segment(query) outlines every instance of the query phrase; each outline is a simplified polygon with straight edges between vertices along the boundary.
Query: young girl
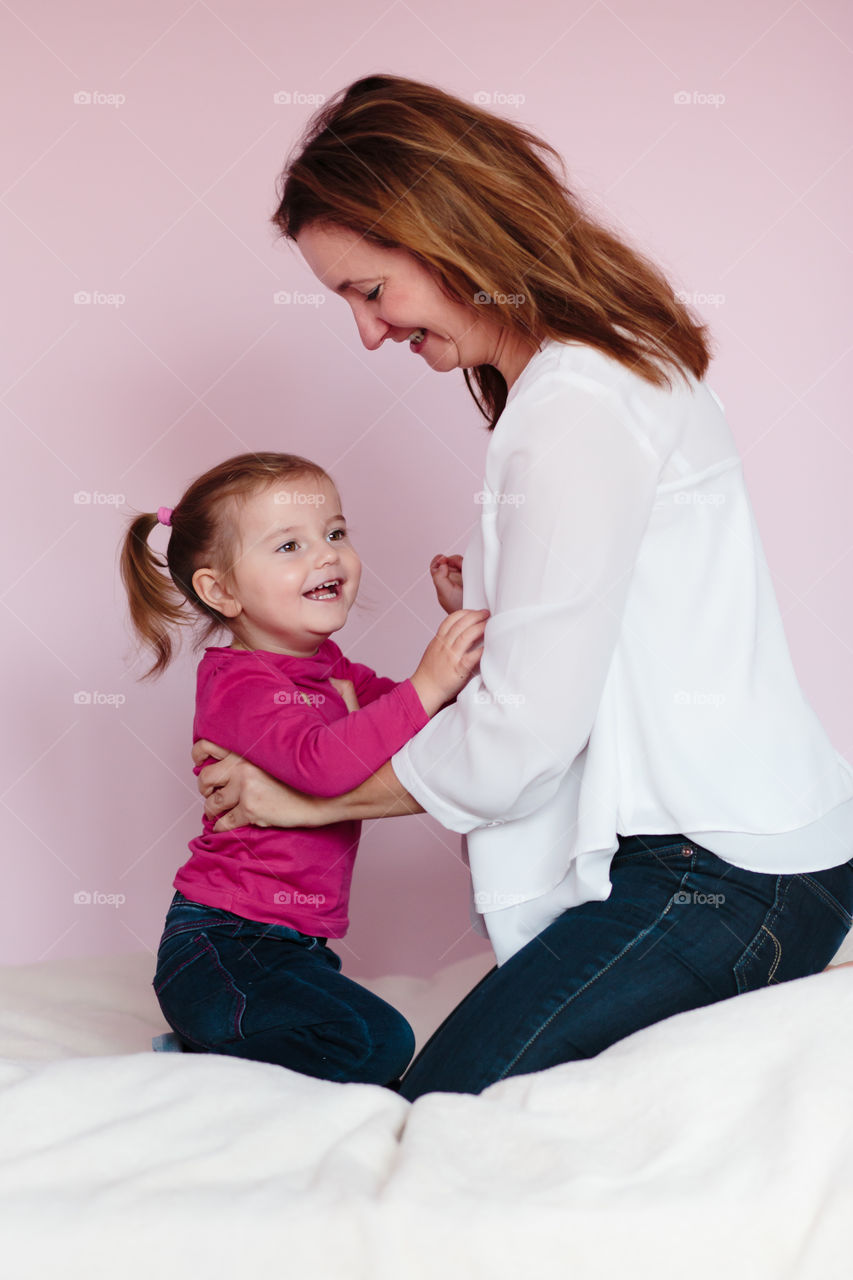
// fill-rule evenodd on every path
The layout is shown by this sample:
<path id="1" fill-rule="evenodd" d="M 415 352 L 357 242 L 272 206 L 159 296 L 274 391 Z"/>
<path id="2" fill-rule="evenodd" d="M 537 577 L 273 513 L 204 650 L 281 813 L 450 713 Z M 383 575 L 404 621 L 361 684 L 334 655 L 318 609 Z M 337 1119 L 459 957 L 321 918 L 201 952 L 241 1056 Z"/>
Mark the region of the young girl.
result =
<path id="1" fill-rule="evenodd" d="M 198 616 L 207 621 L 196 648 L 226 627 L 232 644 L 206 648 L 198 669 L 193 740 L 212 738 L 298 790 L 321 796 L 340 794 L 366 779 L 466 685 L 479 661 L 487 611 L 458 610 L 443 620 L 411 678 L 397 683 L 345 658 L 330 636 L 342 628 L 357 594 L 362 566 L 347 533 L 337 489 L 323 468 L 299 456 L 264 452 L 233 457 L 195 480 L 175 507 L 132 519 L 121 552 L 121 570 L 135 632 L 157 657 L 146 677 L 160 674 L 171 662 L 175 630 Z M 415 1050 L 411 1027 L 398 1011 L 340 973 L 341 961 L 327 943 L 346 934 L 348 897 L 361 823 L 347 820 L 321 828 L 286 830 L 247 826 L 217 833 L 205 817 L 202 834 L 190 841 L 191 858 L 178 870 L 157 958 L 154 987 L 164 1016 L 186 1049 L 262 1060 L 324 1079 L 386 1084 L 399 1078 Z M 148 546 L 148 536 L 158 522 L 170 526 L 166 565 Z"/>

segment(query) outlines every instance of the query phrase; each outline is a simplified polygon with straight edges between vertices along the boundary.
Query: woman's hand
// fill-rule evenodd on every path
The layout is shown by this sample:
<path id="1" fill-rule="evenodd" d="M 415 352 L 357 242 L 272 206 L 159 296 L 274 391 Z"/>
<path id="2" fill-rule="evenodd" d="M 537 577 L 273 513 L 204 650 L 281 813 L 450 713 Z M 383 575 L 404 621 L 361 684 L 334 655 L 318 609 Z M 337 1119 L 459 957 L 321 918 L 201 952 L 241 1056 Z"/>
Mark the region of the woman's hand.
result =
<path id="1" fill-rule="evenodd" d="M 429 568 L 440 606 L 448 613 L 456 612 L 462 608 L 463 592 L 463 582 L 462 573 L 463 557 L 459 555 L 448 556 L 436 555 L 431 562 Z"/>
<path id="2" fill-rule="evenodd" d="M 209 757 L 215 757 L 217 762 L 202 769 L 198 776 L 198 789 L 205 798 L 205 817 L 215 821 L 213 831 L 219 832 L 247 825 L 263 827 L 313 827 L 326 825 L 339 819 L 334 807 L 334 800 L 308 796 L 289 787 L 240 756 L 203 739 L 193 744 L 192 755 L 194 764 L 200 764 Z"/>

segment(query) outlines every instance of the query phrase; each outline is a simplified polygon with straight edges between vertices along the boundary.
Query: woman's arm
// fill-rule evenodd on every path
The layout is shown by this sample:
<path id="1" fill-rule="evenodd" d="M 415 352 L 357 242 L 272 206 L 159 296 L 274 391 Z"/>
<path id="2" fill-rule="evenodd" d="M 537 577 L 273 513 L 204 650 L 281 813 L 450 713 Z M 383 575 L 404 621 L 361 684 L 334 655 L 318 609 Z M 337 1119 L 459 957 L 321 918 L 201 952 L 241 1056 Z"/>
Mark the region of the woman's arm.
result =
<path id="1" fill-rule="evenodd" d="M 389 761 L 357 788 L 341 796 L 327 798 L 308 796 L 285 785 L 242 758 L 206 740 L 199 740 L 193 746 L 193 760 L 197 764 L 213 756 L 218 762 L 202 769 L 198 776 L 199 789 L 206 800 L 205 813 L 210 820 L 217 819 L 214 830 L 220 831 L 246 825 L 285 827 L 317 827 L 340 821 L 405 815 L 424 811 L 420 805 L 401 785 Z"/>

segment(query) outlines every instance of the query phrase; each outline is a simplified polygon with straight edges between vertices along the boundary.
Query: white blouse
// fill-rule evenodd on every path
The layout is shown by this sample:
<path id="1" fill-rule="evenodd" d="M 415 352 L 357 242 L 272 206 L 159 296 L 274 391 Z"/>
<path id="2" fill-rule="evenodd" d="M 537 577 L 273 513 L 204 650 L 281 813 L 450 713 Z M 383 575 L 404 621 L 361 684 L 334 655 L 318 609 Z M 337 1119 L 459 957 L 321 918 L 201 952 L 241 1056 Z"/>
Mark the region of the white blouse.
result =
<path id="1" fill-rule="evenodd" d="M 853 769 L 833 748 L 797 682 L 736 447 L 719 400 L 706 383 L 671 372 L 673 390 L 655 386 L 589 345 L 546 340 L 515 382 L 487 449 L 479 523 L 463 556 L 464 607 L 490 609 L 479 675 L 391 759 L 400 783 L 446 828 L 463 833 L 476 907 L 501 963 L 571 906 L 610 895 L 609 865 L 621 834 L 682 833 L 738 866 L 770 874 L 825 869 L 853 857 Z"/>

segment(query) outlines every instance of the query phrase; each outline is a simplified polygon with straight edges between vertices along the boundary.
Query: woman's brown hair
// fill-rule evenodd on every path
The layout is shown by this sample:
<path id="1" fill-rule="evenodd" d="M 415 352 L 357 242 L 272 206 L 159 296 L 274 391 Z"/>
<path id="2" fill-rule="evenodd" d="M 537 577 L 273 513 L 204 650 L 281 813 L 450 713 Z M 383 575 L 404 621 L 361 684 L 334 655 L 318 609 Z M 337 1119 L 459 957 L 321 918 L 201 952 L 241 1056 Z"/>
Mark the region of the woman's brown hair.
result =
<path id="1" fill-rule="evenodd" d="M 363 78 L 331 98 L 313 118 L 279 180 L 279 205 L 271 221 L 291 240 L 313 221 L 343 227 L 383 246 L 405 249 L 432 271 L 450 297 L 473 307 L 490 304 L 492 318 L 527 341 L 549 338 L 592 344 L 654 384 L 673 386 L 664 366 L 702 378 L 711 358 L 706 326 L 693 319 L 658 267 L 591 216 L 549 163 L 565 173 L 556 150 L 527 129 L 427 84 L 387 74 Z M 492 428 L 500 416 L 508 393 L 498 369 L 485 364 L 464 372 L 467 387 Z"/>
<path id="2" fill-rule="evenodd" d="M 191 484 L 172 512 L 168 545 L 165 561 L 152 550 L 147 539 L 158 522 L 157 514 L 147 513 L 131 518 L 120 553 L 120 572 L 128 596 L 130 617 L 134 632 L 143 645 L 153 651 L 156 661 L 141 679 L 162 674 L 174 656 L 174 637 L 179 628 L 206 620 L 193 646 L 197 650 L 231 622 L 197 595 L 191 581 L 196 570 L 209 565 L 218 567 L 226 579 L 237 557 L 233 504 L 277 483 L 287 483 L 307 476 L 330 480 L 322 467 L 300 456 L 268 452 L 249 453 L 230 458 L 203 474 Z"/>

